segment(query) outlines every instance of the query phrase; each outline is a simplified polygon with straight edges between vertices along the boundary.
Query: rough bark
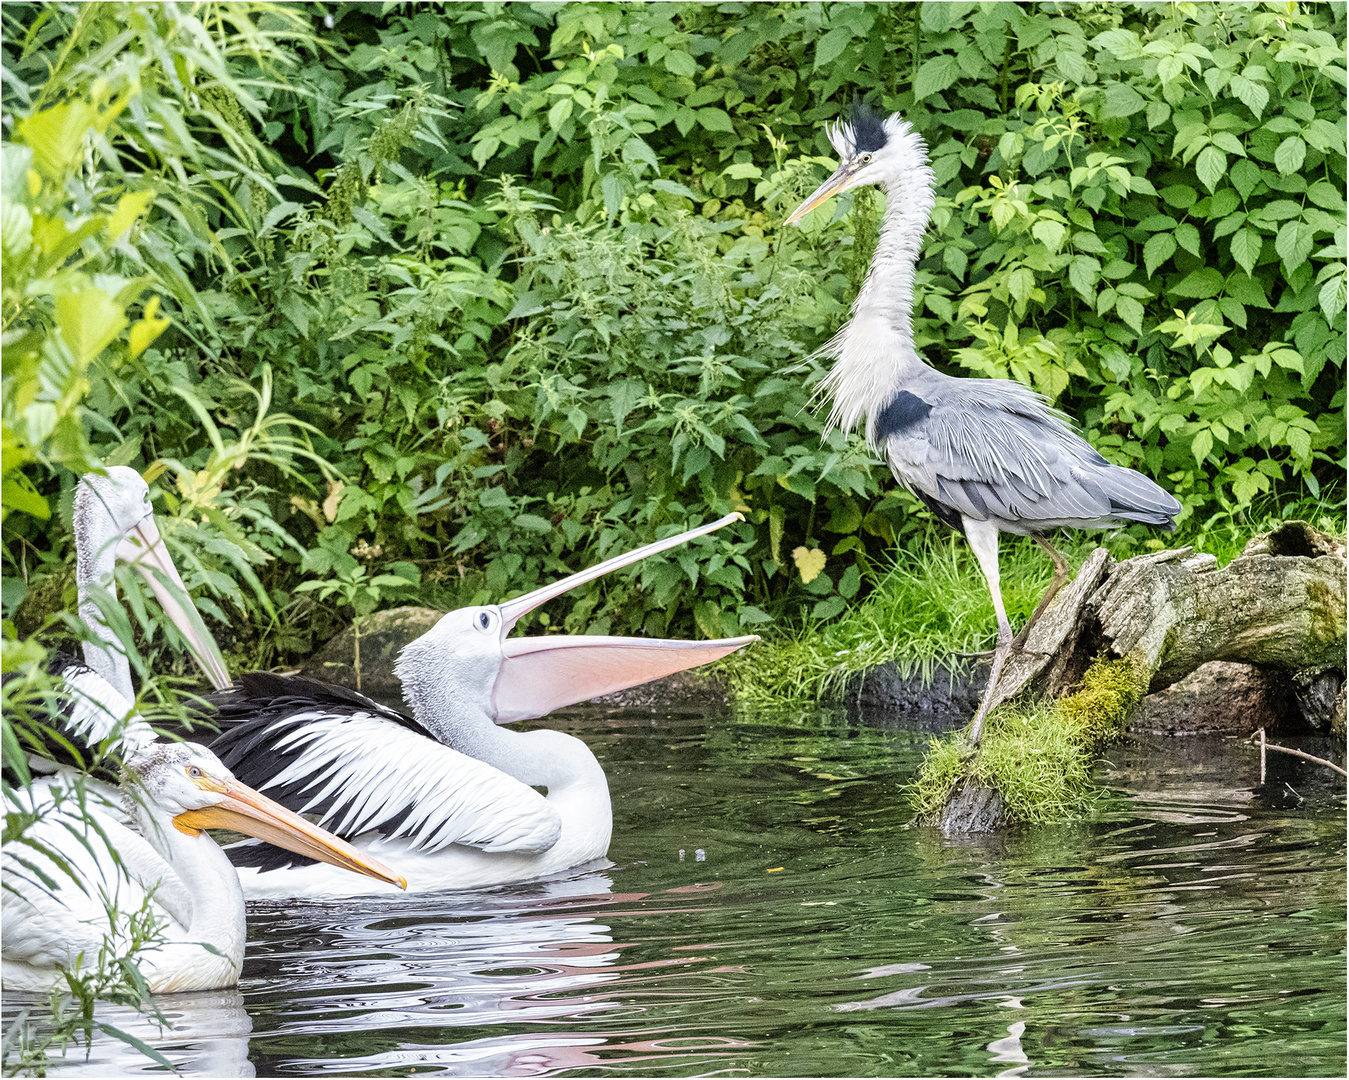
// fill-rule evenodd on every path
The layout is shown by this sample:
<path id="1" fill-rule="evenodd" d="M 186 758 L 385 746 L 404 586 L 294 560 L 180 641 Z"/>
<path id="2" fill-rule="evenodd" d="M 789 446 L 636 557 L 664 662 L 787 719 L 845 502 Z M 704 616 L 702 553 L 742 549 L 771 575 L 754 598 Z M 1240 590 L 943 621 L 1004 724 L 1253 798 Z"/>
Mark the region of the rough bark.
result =
<path id="1" fill-rule="evenodd" d="M 1296 555 L 1268 554 L 1268 537 L 1259 538 L 1227 566 L 1219 569 L 1215 558 L 1184 548 L 1140 556 L 1116 564 L 1102 548 L 1092 553 L 1075 578 L 1032 630 L 1024 651 L 1010 659 L 995 692 L 997 704 L 1028 688 L 1045 697 L 1057 697 L 1070 690 L 1096 655 L 1129 659 L 1150 693 L 1165 689 L 1209 661 L 1239 662 L 1284 672 L 1344 670 L 1346 605 L 1345 560 L 1342 554 Z"/>
<path id="2" fill-rule="evenodd" d="M 1343 731 L 1346 642 L 1346 567 L 1344 543 L 1298 522 L 1290 522 L 1252 541 L 1238 558 L 1220 569 L 1215 558 L 1186 548 L 1158 552 L 1115 563 L 1103 548 L 1095 551 L 1030 632 L 1024 650 L 1010 657 L 994 692 L 994 706 L 1024 692 L 1049 701 L 1072 691 L 1093 659 L 1099 656 L 1130 661 L 1137 683 L 1155 695 L 1214 661 L 1247 665 L 1265 683 L 1284 687 L 1308 718 Z M 995 827 L 1001 816 L 989 812 L 990 801 L 967 783 L 955 789 L 940 822 L 945 832 L 960 832 Z"/>

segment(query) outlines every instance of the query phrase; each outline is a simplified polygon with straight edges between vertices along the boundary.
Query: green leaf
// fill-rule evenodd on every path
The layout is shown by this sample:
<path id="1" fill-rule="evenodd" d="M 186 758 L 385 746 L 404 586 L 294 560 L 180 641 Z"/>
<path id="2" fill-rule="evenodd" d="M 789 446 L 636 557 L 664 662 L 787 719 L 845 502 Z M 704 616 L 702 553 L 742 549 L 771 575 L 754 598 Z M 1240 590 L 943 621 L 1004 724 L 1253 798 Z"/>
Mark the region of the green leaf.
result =
<path id="1" fill-rule="evenodd" d="M 1032 235 L 1043 244 L 1052 252 L 1057 252 L 1067 233 L 1066 227 L 1061 223 L 1051 220 L 1039 220 L 1032 227 Z"/>
<path id="2" fill-rule="evenodd" d="M 55 321 L 63 339 L 81 365 L 87 365 L 118 335 L 128 322 L 122 307 L 97 286 L 90 285 L 78 292 L 64 293 L 57 296 L 54 301 Z"/>
<path id="3" fill-rule="evenodd" d="M 1259 119 L 1269 99 L 1269 92 L 1258 83 L 1241 75 L 1234 75 L 1227 85 L 1234 95 Z"/>
<path id="4" fill-rule="evenodd" d="M 1248 228 L 1242 228 L 1233 234 L 1231 242 L 1231 251 L 1234 259 L 1248 275 L 1252 273 L 1260 254 L 1263 245 L 1261 236 L 1253 230 Z"/>
<path id="5" fill-rule="evenodd" d="M 1212 146 L 1208 146 L 1199 153 L 1195 165 L 1196 174 L 1200 180 L 1211 192 L 1215 190 L 1226 169 L 1226 157 L 1223 152 Z"/>
<path id="6" fill-rule="evenodd" d="M 1121 320 L 1138 334 L 1142 334 L 1142 322 L 1144 314 L 1144 305 L 1137 300 L 1126 296 L 1119 296 L 1116 301 L 1115 308 Z"/>
<path id="7" fill-rule="evenodd" d="M 1180 247 L 1194 255 L 1200 256 L 1201 240 L 1198 229 L 1192 224 L 1186 222 L 1178 225 L 1174 232 L 1175 239 Z"/>
<path id="8" fill-rule="evenodd" d="M 1100 279 L 1101 265 L 1097 259 L 1085 255 L 1080 255 L 1075 257 L 1069 265 L 1069 283 L 1090 303 L 1094 298 L 1096 282 Z"/>
<path id="9" fill-rule="evenodd" d="M 832 618 L 846 609 L 847 601 L 841 596 L 835 595 L 827 598 L 817 603 L 812 610 L 812 617 L 821 620 Z"/>
<path id="10" fill-rule="evenodd" d="M 1302 167 L 1306 154 L 1306 144 L 1301 138 L 1294 136 L 1283 140 L 1275 151 L 1275 164 L 1280 173 L 1285 175 L 1295 173 Z"/>
<path id="11" fill-rule="evenodd" d="M 86 135 L 96 126 L 98 115 L 93 106 L 83 101 L 69 101 L 18 121 L 15 127 L 15 135 L 32 149 L 34 165 L 48 179 L 59 184 L 82 154 Z"/>
<path id="12" fill-rule="evenodd" d="M 664 179 L 656 179 L 651 182 L 651 188 L 657 190 L 697 201 L 700 197 L 690 189 L 681 183 Z"/>
<path id="13" fill-rule="evenodd" d="M 547 533 L 552 531 L 552 526 L 549 520 L 532 514 L 523 513 L 514 517 L 514 523 L 517 527 L 536 533 Z"/>
<path id="14" fill-rule="evenodd" d="M 692 56 L 684 51 L 669 51 L 664 58 L 664 67 L 673 74 L 693 79 L 697 71 L 697 66 Z"/>
<path id="15" fill-rule="evenodd" d="M 1126 83 L 1114 82 L 1106 86 L 1105 93 L 1105 101 L 1102 115 L 1106 118 L 1129 116 L 1145 108 L 1147 102 L 1134 88 Z"/>
<path id="16" fill-rule="evenodd" d="M 1170 292 L 1178 296 L 1201 299 L 1217 296 L 1222 290 L 1224 282 L 1223 275 L 1215 269 L 1203 268 L 1191 272 L 1177 284 L 1171 287 Z"/>
<path id="17" fill-rule="evenodd" d="M 29 478 L 24 474 L 16 470 L 4 479 L 0 487 L 0 498 L 6 511 L 16 509 L 43 520 L 50 518 L 50 509 L 44 497 L 39 494 Z"/>
<path id="18" fill-rule="evenodd" d="M 1311 252 L 1313 229 L 1302 221 L 1288 221 L 1280 229 L 1275 240 L 1276 251 L 1283 262 L 1285 276 L 1289 275 L 1306 261 Z"/>
<path id="19" fill-rule="evenodd" d="M 146 211 L 153 202 L 156 194 L 153 189 L 145 189 L 124 195 L 119 199 L 117 207 L 108 219 L 108 235 L 114 238 L 119 237 L 128 230 L 138 217 Z"/>
<path id="20" fill-rule="evenodd" d="M 921 65 L 913 82 L 913 92 L 915 101 L 919 101 L 935 93 L 939 93 L 952 85 L 960 73 L 957 59 L 954 55 L 944 53 L 927 60 Z"/>
<path id="21" fill-rule="evenodd" d="M 1231 172 L 1231 181 L 1243 200 L 1248 199 L 1259 181 L 1261 169 L 1249 159 L 1243 159 L 1234 166 Z"/>
<path id="22" fill-rule="evenodd" d="M 1198 195 L 1194 188 L 1186 184 L 1176 184 L 1163 188 L 1158 193 L 1167 204 L 1178 209 L 1185 210 L 1192 206 L 1198 200 Z"/>
<path id="23" fill-rule="evenodd" d="M 1345 315 L 1346 307 L 1346 277 L 1342 272 L 1328 280 L 1323 284 L 1319 294 L 1319 303 L 1328 321 L 1333 324 L 1337 318 Z"/>
<path id="24" fill-rule="evenodd" d="M 1208 430 L 1201 430 L 1193 437 L 1191 449 L 1197 464 L 1202 465 L 1212 450 L 1213 442 L 1213 434 Z"/>
<path id="25" fill-rule="evenodd" d="M 700 124 L 709 131 L 734 132 L 734 127 L 730 117 L 724 110 L 713 107 L 697 109 L 696 115 Z"/>
<path id="26" fill-rule="evenodd" d="M 616 217 L 621 209 L 624 193 L 624 187 L 621 177 L 616 173 L 606 173 L 601 180 L 601 192 L 607 216 L 611 219 Z"/>
<path id="27" fill-rule="evenodd" d="M 1144 262 L 1146 272 L 1149 278 L 1154 274 L 1157 268 L 1174 254 L 1177 246 L 1173 235 L 1168 233 L 1157 233 L 1148 240 L 1144 246 Z"/>
<path id="28" fill-rule="evenodd" d="M 850 41 L 853 35 L 851 28 L 844 26 L 836 26 L 816 41 L 814 68 L 818 69 L 836 59 L 844 50 Z"/>

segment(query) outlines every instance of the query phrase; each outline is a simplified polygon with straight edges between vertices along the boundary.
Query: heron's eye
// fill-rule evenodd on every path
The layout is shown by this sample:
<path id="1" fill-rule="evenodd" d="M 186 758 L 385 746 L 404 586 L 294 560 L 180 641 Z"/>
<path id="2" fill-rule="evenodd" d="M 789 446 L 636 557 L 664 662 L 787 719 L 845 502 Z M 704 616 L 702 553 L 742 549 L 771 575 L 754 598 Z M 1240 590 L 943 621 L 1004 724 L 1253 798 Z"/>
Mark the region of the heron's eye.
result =
<path id="1" fill-rule="evenodd" d="M 872 155 L 869 151 L 861 156 L 861 162 L 865 164 L 869 163 L 872 159 Z"/>
<path id="2" fill-rule="evenodd" d="M 485 630 L 490 627 L 491 621 L 489 614 L 486 612 L 481 612 L 478 617 L 478 622 L 480 627 Z"/>
<path id="3" fill-rule="evenodd" d="M 194 779 L 200 778 L 204 775 L 201 769 L 196 766 L 189 766 L 187 770 L 189 776 Z"/>

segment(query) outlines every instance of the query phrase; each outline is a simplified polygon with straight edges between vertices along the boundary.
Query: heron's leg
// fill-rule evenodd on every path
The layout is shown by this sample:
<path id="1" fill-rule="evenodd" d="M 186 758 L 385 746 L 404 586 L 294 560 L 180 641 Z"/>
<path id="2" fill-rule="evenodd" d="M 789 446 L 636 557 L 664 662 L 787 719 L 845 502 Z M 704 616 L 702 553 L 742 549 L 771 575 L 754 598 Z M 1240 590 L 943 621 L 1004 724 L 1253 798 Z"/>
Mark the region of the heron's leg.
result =
<path id="1" fill-rule="evenodd" d="M 986 580 L 998 621 L 998 636 L 985 691 L 971 725 L 969 736 L 970 746 L 979 746 L 987 710 L 1012 643 L 1012 633 L 1001 595 L 998 561 L 998 527 L 992 522 L 964 518 L 965 533 Z"/>
<path id="2" fill-rule="evenodd" d="M 1054 574 L 1051 584 L 1029 619 L 1014 639 L 1014 646 L 1019 649 L 1023 647 L 1031 629 L 1069 578 L 1071 573 L 1071 568 L 1065 557 L 1054 548 L 1042 534 L 1032 534 L 1034 539 L 1050 557 L 1054 564 Z"/>

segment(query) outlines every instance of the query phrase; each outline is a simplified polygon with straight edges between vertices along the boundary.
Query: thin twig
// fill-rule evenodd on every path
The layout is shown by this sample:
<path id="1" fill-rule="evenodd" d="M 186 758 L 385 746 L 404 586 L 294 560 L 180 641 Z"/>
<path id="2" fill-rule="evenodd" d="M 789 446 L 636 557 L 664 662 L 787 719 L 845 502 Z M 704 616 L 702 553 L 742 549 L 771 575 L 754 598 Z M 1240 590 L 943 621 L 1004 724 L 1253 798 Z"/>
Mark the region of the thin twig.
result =
<path id="1" fill-rule="evenodd" d="M 1277 751 L 1301 758 L 1319 764 L 1329 767 L 1343 776 L 1349 777 L 1349 773 L 1343 768 L 1330 761 L 1299 750 L 1267 742 L 1263 739 L 1263 729 L 1261 729 L 1261 744 L 1262 750 Z"/>

